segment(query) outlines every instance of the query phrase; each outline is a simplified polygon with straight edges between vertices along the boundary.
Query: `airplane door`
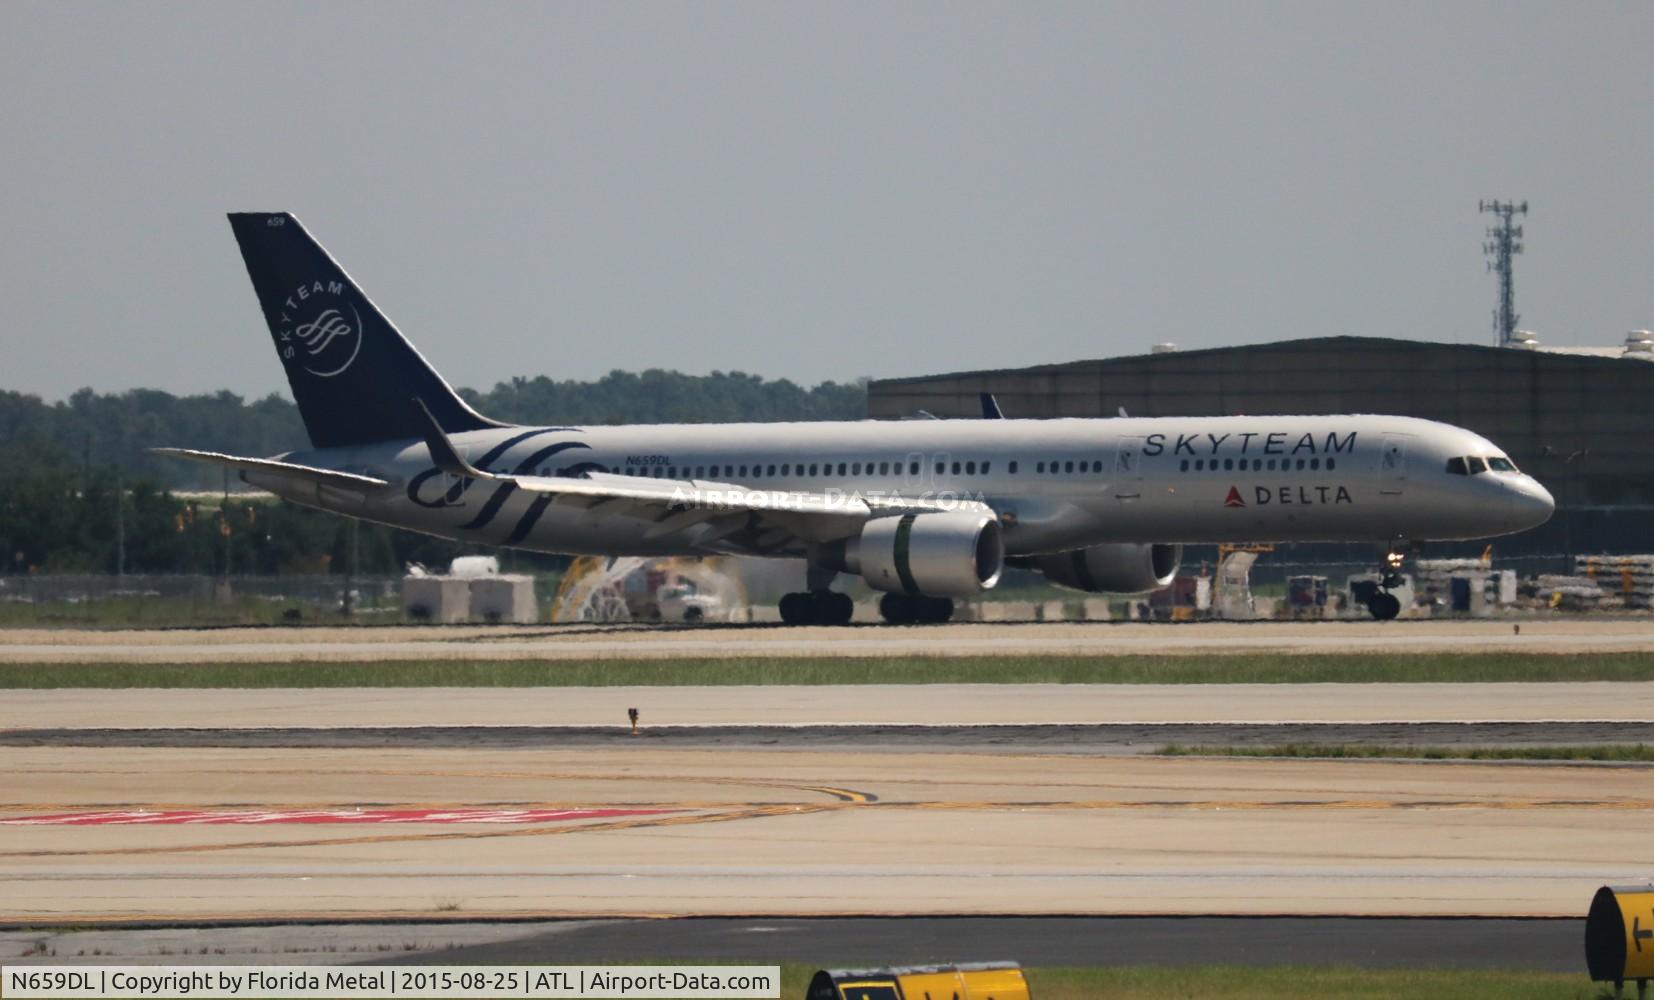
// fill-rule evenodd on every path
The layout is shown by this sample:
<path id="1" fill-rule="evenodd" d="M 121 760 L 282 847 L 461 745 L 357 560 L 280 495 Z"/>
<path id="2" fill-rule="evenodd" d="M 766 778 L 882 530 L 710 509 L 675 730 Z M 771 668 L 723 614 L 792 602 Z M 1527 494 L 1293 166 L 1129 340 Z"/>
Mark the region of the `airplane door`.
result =
<path id="1" fill-rule="evenodd" d="M 1142 449 L 1145 440 L 1141 437 L 1127 437 L 1120 440 L 1117 447 L 1113 488 L 1116 498 L 1123 501 L 1133 501 L 1141 496 L 1143 475 L 1142 464 Z"/>
<path id="2" fill-rule="evenodd" d="M 1380 481 L 1379 488 L 1381 495 L 1398 495 L 1403 494 L 1407 477 L 1407 449 L 1408 437 L 1404 435 L 1385 435 L 1382 441 L 1379 474 Z"/>

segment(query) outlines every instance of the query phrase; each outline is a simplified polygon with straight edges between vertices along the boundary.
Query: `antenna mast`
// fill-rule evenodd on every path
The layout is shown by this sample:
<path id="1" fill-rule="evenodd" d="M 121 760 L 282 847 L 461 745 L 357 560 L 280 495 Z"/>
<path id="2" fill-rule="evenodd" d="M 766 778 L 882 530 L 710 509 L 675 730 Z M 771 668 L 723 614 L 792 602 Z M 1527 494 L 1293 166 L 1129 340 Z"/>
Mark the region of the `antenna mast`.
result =
<path id="1" fill-rule="evenodd" d="M 1487 242 L 1483 246 L 1484 254 L 1489 258 L 1486 269 L 1497 274 L 1499 279 L 1499 302 L 1493 314 L 1493 326 L 1498 346 L 1505 347 L 1511 344 L 1519 319 L 1514 307 L 1514 294 L 1512 257 L 1523 252 L 1523 227 L 1513 225 L 1513 216 L 1528 214 L 1528 204 L 1525 200 L 1519 204 L 1507 201 L 1484 200 L 1479 203 L 1479 212 L 1496 216 L 1499 223 L 1486 229 Z"/>

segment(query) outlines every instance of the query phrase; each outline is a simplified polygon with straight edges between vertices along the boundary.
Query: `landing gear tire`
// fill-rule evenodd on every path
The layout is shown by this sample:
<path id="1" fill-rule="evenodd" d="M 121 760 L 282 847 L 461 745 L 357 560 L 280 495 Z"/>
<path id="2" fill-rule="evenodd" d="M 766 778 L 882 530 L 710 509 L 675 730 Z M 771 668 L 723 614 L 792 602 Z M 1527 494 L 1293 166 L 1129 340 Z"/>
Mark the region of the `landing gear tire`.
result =
<path id="1" fill-rule="evenodd" d="M 848 625 L 854 615 L 854 603 L 847 594 L 831 591 L 815 591 L 811 596 L 814 607 L 816 624 L 827 625 Z"/>
<path id="2" fill-rule="evenodd" d="M 884 596 L 880 603 L 880 612 L 885 621 L 890 624 L 941 623 L 950 620 L 954 611 L 954 605 L 951 599 L 892 593 Z"/>
<path id="3" fill-rule="evenodd" d="M 1401 607 L 1399 599 L 1393 594 L 1381 592 L 1372 596 L 1367 602 L 1367 608 L 1374 619 L 1382 621 L 1393 620 L 1398 616 Z"/>
<path id="4" fill-rule="evenodd" d="M 783 623 L 790 625 L 844 625 L 850 622 L 854 613 L 854 603 L 848 595 L 828 590 L 810 592 L 798 592 L 786 594 L 780 601 L 778 607 Z"/>
<path id="5" fill-rule="evenodd" d="M 782 622 L 789 625 L 803 625 L 812 623 L 814 610 L 811 596 L 807 593 L 788 593 L 781 598 L 778 606 Z"/>
<path id="6" fill-rule="evenodd" d="M 906 595 L 890 593 L 882 596 L 879 607 L 880 613 L 885 622 L 889 624 L 911 624 L 916 620 L 914 616 L 915 609 L 913 600 Z"/>

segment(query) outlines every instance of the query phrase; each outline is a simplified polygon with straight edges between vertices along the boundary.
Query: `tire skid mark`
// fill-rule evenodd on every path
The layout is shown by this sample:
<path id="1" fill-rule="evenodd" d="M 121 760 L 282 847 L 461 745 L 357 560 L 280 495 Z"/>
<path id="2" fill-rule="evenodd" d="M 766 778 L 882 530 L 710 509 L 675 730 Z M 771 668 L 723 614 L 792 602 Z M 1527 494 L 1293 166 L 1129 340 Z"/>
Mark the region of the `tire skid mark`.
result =
<path id="1" fill-rule="evenodd" d="M 310 839 L 303 840 L 238 842 L 234 843 L 75 850 L 46 850 L 0 851 L 0 858 L 36 858 L 155 855 L 305 847 L 328 847 L 449 840 L 477 840 L 510 837 L 530 837 L 603 832 L 724 822 L 787 815 L 801 815 L 833 808 L 824 804 L 784 804 L 749 808 L 720 813 L 676 814 L 636 819 L 558 826 L 537 826 L 509 829 L 492 828 L 473 830 Z"/>

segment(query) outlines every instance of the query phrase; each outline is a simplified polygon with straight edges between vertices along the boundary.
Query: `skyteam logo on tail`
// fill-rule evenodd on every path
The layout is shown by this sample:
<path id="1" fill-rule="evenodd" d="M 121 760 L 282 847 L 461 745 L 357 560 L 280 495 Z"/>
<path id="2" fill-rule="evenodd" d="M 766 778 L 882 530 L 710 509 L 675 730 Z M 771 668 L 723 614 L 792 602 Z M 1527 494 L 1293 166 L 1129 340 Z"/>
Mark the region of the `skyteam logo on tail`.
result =
<path id="1" fill-rule="evenodd" d="M 344 282 L 315 280 L 298 286 L 284 301 L 279 319 L 278 348 L 285 362 L 298 365 L 311 375 L 324 378 L 337 376 L 349 368 L 361 350 L 362 324 L 358 309 L 346 298 Z"/>

